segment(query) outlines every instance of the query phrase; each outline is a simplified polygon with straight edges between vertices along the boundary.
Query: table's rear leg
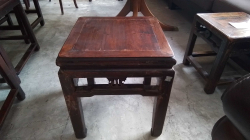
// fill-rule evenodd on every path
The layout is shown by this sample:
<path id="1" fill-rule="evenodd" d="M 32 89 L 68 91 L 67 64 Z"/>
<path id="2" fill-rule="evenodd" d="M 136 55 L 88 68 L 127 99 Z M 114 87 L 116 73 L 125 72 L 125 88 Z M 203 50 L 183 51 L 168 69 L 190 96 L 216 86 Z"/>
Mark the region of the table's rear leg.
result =
<path id="1" fill-rule="evenodd" d="M 152 124 L 151 135 L 155 137 L 157 137 L 161 135 L 165 119 L 168 105 L 170 95 L 172 87 L 172 85 L 174 77 L 174 71 L 172 71 L 171 75 L 167 76 L 166 79 L 161 79 L 160 85 L 160 89 L 161 95 L 160 95 L 155 98 L 153 112 L 153 117 Z"/>
<path id="2" fill-rule="evenodd" d="M 144 81 L 143 84 L 149 86 L 151 83 L 151 77 L 144 77 Z"/>
<path id="3" fill-rule="evenodd" d="M 27 37 L 28 35 L 22 22 L 22 20 L 18 14 L 16 12 L 15 14 L 16 18 L 21 31 L 22 35 Z M 25 38 L 27 39 L 24 39 L 25 43 L 28 44 L 30 43 L 29 39 Z"/>
<path id="4" fill-rule="evenodd" d="M 82 106 L 80 98 L 73 94 L 75 90 L 75 85 L 77 81 L 77 79 L 74 79 L 65 75 L 60 69 L 58 73 L 62 88 L 64 96 L 68 110 L 73 127 L 75 134 L 76 138 L 85 138 L 87 135 L 87 130 L 85 125 L 84 116 L 82 108 Z"/>
<path id="5" fill-rule="evenodd" d="M 93 86 L 95 83 L 94 78 L 87 78 L 88 87 L 89 86 Z"/>
<path id="6" fill-rule="evenodd" d="M 185 65 L 189 65 L 189 61 L 187 59 L 188 56 L 192 54 L 195 44 L 197 37 L 198 36 L 194 34 L 194 30 L 195 32 L 197 25 L 198 27 L 198 24 L 196 20 L 194 20 L 192 29 L 191 30 L 188 43 L 187 46 L 183 60 L 183 64 Z"/>

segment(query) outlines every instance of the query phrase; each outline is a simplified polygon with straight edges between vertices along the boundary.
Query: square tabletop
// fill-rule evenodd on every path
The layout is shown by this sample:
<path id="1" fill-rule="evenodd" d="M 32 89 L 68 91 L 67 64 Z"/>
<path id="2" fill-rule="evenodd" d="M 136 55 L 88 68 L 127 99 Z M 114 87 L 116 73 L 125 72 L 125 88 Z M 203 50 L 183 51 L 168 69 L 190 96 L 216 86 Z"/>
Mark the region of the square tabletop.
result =
<path id="1" fill-rule="evenodd" d="M 174 56 L 171 47 L 170 47 L 162 30 L 157 19 L 153 17 L 80 17 L 77 21 L 59 53 L 57 60 L 57 65 L 69 64 L 70 63 L 77 65 L 84 61 L 96 61 L 95 64 L 96 65 L 102 61 L 119 61 L 126 60 L 126 62 L 134 60 L 139 61 L 143 61 L 150 60 L 152 64 L 154 60 L 159 61 L 164 60 L 171 61 L 174 65 L 175 61 L 172 57 Z"/>
<path id="2" fill-rule="evenodd" d="M 250 38 L 250 26 L 247 28 L 236 28 L 232 26 L 229 22 L 238 23 L 250 23 L 250 15 L 246 13 L 242 12 L 228 12 L 226 13 L 211 13 L 197 14 L 198 18 L 205 21 L 207 24 L 211 25 L 211 27 L 217 30 L 227 37 L 228 38 L 235 39 Z M 211 28 L 209 27 L 207 27 L 207 28 Z"/>

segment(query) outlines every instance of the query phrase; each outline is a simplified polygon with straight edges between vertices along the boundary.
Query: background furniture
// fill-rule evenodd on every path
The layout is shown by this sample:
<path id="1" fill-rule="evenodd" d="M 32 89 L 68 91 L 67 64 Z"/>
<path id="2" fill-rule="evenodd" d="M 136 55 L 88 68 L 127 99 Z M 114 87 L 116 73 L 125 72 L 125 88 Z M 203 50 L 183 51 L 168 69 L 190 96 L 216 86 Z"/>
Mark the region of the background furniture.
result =
<path id="1" fill-rule="evenodd" d="M 207 82 L 205 86 L 204 91 L 208 94 L 213 93 L 217 84 L 225 84 L 233 81 L 235 79 L 230 79 L 227 81 L 219 81 L 227 61 L 231 57 L 234 61 L 234 57 L 248 55 L 250 54 L 250 28 L 242 28 L 238 29 L 229 24 L 229 22 L 246 22 L 250 20 L 250 15 L 242 12 L 235 12 L 231 13 L 219 13 L 201 14 L 197 14 L 195 17 L 186 50 L 183 62 L 184 65 L 191 63 L 194 67 L 199 73 Z M 194 58 L 195 57 L 210 56 L 214 56 L 212 55 L 217 55 L 211 70 L 209 74 L 204 70 L 202 68 Z M 202 52 L 193 52 L 193 50 L 197 36 L 201 37 L 204 40 L 210 45 L 213 51 L 211 52 L 206 51 Z M 249 63 L 242 63 L 242 67 L 249 71 L 250 71 L 250 67 Z"/>
<path id="2" fill-rule="evenodd" d="M 245 76 L 236 81 L 230 86 L 225 91 L 222 96 L 223 108 L 226 116 L 223 117 L 217 121 L 213 128 L 212 133 L 212 139 L 215 140 L 249 140 L 250 138 L 250 118 L 249 114 L 250 110 L 250 101 L 249 103 L 250 95 L 250 74 L 249 74 Z"/>
<path id="3" fill-rule="evenodd" d="M 250 14 L 250 1 L 248 0 L 167 0 L 169 7 L 173 9 L 176 5 L 177 6 L 192 13 L 209 12 L 245 12 L 249 14 Z"/>
<path id="4" fill-rule="evenodd" d="M 0 0 L 0 20 L 2 17 L 6 17 L 14 8 L 14 10 L 19 26 L 7 26 L 3 27 L 1 26 L 0 30 L 4 29 L 5 30 L 9 29 L 10 30 L 16 29 L 21 30 L 21 31 L 23 35 L 19 36 L 11 36 L 1 37 L 0 40 L 22 40 L 22 39 L 26 40 L 26 44 L 27 43 L 31 42 L 31 44 L 15 68 L 17 74 L 19 74 L 29 58 L 34 51 L 38 51 L 40 48 L 32 29 L 20 2 L 19 0 Z"/>
<path id="5" fill-rule="evenodd" d="M 59 0 L 61 12 L 62 16 L 64 13 L 63 7 L 62 0 Z M 73 0 L 75 7 L 78 8 L 76 1 L 77 0 Z M 50 2 L 52 1 L 50 0 L 49 0 Z M 90 1 L 92 0 L 88 0 Z"/>
<path id="6" fill-rule="evenodd" d="M 59 0 L 61 11 L 62 16 L 64 13 L 63 7 L 62 0 Z M 75 7 L 78 8 L 76 1 L 77 0 L 73 0 Z M 92 0 L 89 0 L 90 3 Z M 50 2 L 52 1 L 50 0 L 49 0 Z"/>
<path id="7" fill-rule="evenodd" d="M 159 136 L 162 132 L 172 85 L 175 72 L 172 68 L 176 62 L 173 58 L 173 53 L 166 39 L 157 19 L 152 17 L 103 17 L 85 18 L 81 17 L 77 21 L 60 52 L 55 63 L 61 68 L 58 73 L 71 121 L 77 138 L 82 138 L 86 137 L 87 130 L 85 125 L 80 97 L 90 97 L 96 95 L 130 95 L 137 94 L 145 96 L 156 96 L 154 106 L 153 120 L 151 134 L 153 136 Z M 127 77 L 144 77 L 144 84 L 123 84 Z M 107 78 L 108 80 L 107 84 L 95 84 L 94 78 Z M 88 84 L 87 86 L 78 86 L 78 78 L 87 78 Z M 151 77 L 157 77 L 160 85 L 151 86 Z"/>
<path id="8" fill-rule="evenodd" d="M 119 12 L 117 16 L 123 16 L 125 17 L 131 10 L 133 13 L 133 17 L 137 17 L 138 16 L 138 12 L 140 12 L 145 16 L 149 16 L 154 17 L 154 16 L 151 12 L 147 6 L 145 2 L 145 0 L 127 0 L 126 4 L 125 5 L 121 11 Z M 159 21 L 160 24 L 163 30 L 168 31 L 177 31 L 178 29 L 177 27 L 168 25 L 167 24 L 163 24 L 163 23 Z"/>
<path id="9" fill-rule="evenodd" d="M 38 17 L 34 22 L 32 22 L 31 26 L 33 29 L 40 23 L 41 26 L 44 26 L 45 23 L 44 20 L 41 10 L 38 0 L 33 0 L 33 1 L 35 8 L 36 9 L 27 9 L 24 11 L 28 14 L 29 13 L 36 13 Z M 28 1 L 30 0 L 26 0 L 24 2 Z"/>
<path id="10" fill-rule="evenodd" d="M 44 20 L 41 10 L 38 0 L 33 0 L 35 8 L 36 9 L 29 9 L 30 5 L 29 7 L 30 3 L 29 5 L 29 0 L 24 0 L 25 6 L 26 4 L 26 9 L 25 11 L 27 14 L 31 13 L 35 13 L 39 16 L 38 17 L 35 21 L 32 22 L 31 26 L 33 29 L 40 23 L 41 26 L 44 26 L 45 23 Z M 17 30 L 19 29 L 18 26 L 14 25 L 13 24 L 11 19 L 8 13 L 6 16 L 6 18 L 2 18 L 0 21 L 0 25 L 6 21 L 7 21 L 9 26 L 12 26 L 10 27 L 2 26 L 1 25 L 0 30 Z"/>
<path id="11" fill-rule="evenodd" d="M 0 73 L 1 75 L 7 82 L 11 89 L 3 105 L 0 110 L 0 129 L 1 129 L 11 107 L 16 96 L 20 101 L 21 101 L 25 99 L 25 94 L 20 86 L 21 81 L 20 80 L 19 78 L 16 74 L 15 70 L 7 56 L 7 55 L 2 47 L 0 47 Z"/>
<path id="12" fill-rule="evenodd" d="M 30 1 L 28 0 L 23 0 L 24 3 L 26 8 L 26 11 L 29 11 L 30 5 Z M 59 0 L 59 2 L 62 16 L 64 14 L 63 5 L 62 4 L 62 0 Z M 73 0 L 75 7 L 78 8 L 76 1 L 77 0 Z M 37 0 L 33 0 L 35 4 L 35 1 L 37 1 Z M 51 0 L 48 1 L 51 2 Z M 88 1 L 93 1 L 91 0 L 90 0 Z"/>

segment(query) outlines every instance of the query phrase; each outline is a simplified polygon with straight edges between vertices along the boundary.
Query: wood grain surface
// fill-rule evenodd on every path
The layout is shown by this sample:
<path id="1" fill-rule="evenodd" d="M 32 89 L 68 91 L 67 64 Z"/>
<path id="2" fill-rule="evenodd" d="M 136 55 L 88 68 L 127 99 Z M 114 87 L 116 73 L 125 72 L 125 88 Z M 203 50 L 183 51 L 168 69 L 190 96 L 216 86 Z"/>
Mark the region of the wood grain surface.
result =
<path id="1" fill-rule="evenodd" d="M 208 29 L 211 28 L 215 28 L 223 34 L 229 38 L 234 39 L 250 38 L 250 27 L 248 28 L 236 28 L 229 24 L 229 22 L 241 23 L 242 22 L 250 22 L 250 15 L 246 14 L 248 13 L 240 12 L 231 12 L 227 13 L 216 13 L 202 14 L 198 14 L 197 13 L 198 17 L 203 18 L 201 19 L 205 21 L 212 26 L 207 27 Z"/>
<path id="2" fill-rule="evenodd" d="M 119 58 L 124 57 L 128 58 L 135 57 L 144 57 L 148 58 L 155 57 L 173 57 L 173 53 L 169 45 L 161 28 L 157 19 L 153 17 L 80 17 L 77 21 L 64 45 L 63 46 L 59 54 L 59 58 L 103 58 L 108 57 Z"/>

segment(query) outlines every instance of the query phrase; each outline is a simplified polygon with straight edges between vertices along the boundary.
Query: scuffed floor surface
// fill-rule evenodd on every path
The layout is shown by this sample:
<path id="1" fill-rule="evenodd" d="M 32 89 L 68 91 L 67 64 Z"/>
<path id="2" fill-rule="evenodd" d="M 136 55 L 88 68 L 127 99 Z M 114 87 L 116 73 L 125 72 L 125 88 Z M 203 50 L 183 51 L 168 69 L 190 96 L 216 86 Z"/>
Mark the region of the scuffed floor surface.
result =
<path id="1" fill-rule="evenodd" d="M 175 57 L 178 63 L 174 68 L 176 71 L 176 76 L 174 82 L 162 135 L 158 138 L 154 138 L 150 136 L 153 106 L 153 97 L 131 96 L 96 96 L 89 98 L 82 98 L 83 107 L 88 134 L 85 140 L 151 140 L 155 139 L 160 140 L 211 140 L 210 134 L 213 126 L 218 119 L 224 115 L 220 98 L 225 88 L 221 87 L 217 88 L 214 94 L 210 95 L 205 94 L 203 90 L 205 82 L 193 67 L 181 65 L 188 38 L 191 27 L 192 18 L 185 14 L 187 12 L 180 10 L 170 11 L 165 2 L 157 0 L 146 0 L 149 7 L 154 14 L 162 21 L 169 24 L 178 26 L 180 31 L 174 32 L 164 32 L 175 54 Z M 59 68 L 56 66 L 55 61 L 58 53 L 78 17 L 83 16 L 115 16 L 121 9 L 126 1 L 108 0 L 94 0 L 90 2 L 87 0 L 77 0 L 79 8 L 75 8 L 72 0 L 63 0 L 64 10 L 65 14 L 61 15 L 58 0 L 39 0 L 45 20 L 45 27 L 37 26 L 34 31 L 41 47 L 40 51 L 33 54 L 28 62 L 19 76 L 22 82 L 21 85 L 26 94 L 26 99 L 21 102 L 16 101 L 13 106 L 0 133 L 0 140 L 76 140 L 66 107 L 64 99 L 57 74 Z M 23 41 L 1 41 L 0 43 L 7 51 L 14 65 L 16 64 L 27 47 Z M 3 103 L 8 91 L 8 86 L 5 84 L 1 84 L 0 102 Z M 198 49 L 209 48 L 202 40 L 198 40 L 197 44 Z M 30 21 L 34 20 L 35 14 L 28 14 Z M 140 79 L 132 79 L 127 82 L 140 82 Z M 2 32 L 0 35 L 7 34 L 13 34 L 8 32 Z M 206 59 L 205 64 L 212 61 L 210 59 Z M 229 75 L 234 72 L 229 71 L 224 74 Z M 100 79 L 96 82 L 102 82 Z"/>

